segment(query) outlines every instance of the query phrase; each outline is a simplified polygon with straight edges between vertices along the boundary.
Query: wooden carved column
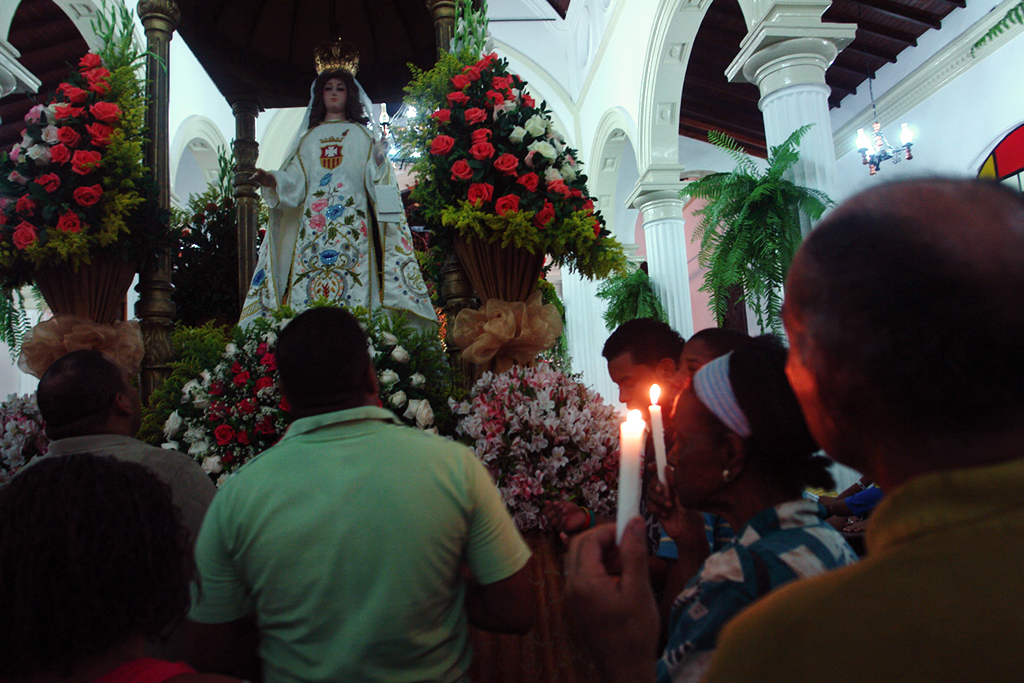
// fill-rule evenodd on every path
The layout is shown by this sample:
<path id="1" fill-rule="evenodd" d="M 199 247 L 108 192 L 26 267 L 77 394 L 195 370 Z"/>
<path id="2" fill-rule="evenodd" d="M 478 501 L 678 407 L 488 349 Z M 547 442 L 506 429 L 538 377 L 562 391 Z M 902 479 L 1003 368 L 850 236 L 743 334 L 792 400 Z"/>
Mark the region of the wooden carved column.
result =
<path id="1" fill-rule="evenodd" d="M 425 0 L 434 20 L 438 57 L 448 52 L 454 32 L 456 16 L 456 0 Z"/>
<path id="2" fill-rule="evenodd" d="M 147 40 L 146 74 L 148 103 L 146 119 L 150 140 L 146 150 L 146 163 L 154 172 L 160 207 L 166 210 L 170 208 L 168 107 L 169 101 L 169 43 L 180 20 L 180 11 L 174 0 L 139 0 L 137 11 L 145 29 Z M 136 313 L 141 325 L 145 348 L 140 386 L 142 399 L 146 402 L 170 371 L 169 364 L 173 357 L 173 349 L 170 338 L 175 308 L 172 298 L 171 267 L 173 250 L 166 247 L 142 266 L 138 288 L 140 297 L 136 306 Z"/>
<path id="3" fill-rule="evenodd" d="M 259 148 L 256 139 L 256 118 L 260 110 L 259 104 L 250 100 L 239 100 L 231 104 L 236 124 L 234 146 L 235 172 L 233 181 L 237 220 L 237 243 L 239 306 L 240 312 L 244 303 L 257 261 L 256 246 L 258 227 L 258 208 L 259 204 L 258 185 L 250 179 L 256 168 Z"/>

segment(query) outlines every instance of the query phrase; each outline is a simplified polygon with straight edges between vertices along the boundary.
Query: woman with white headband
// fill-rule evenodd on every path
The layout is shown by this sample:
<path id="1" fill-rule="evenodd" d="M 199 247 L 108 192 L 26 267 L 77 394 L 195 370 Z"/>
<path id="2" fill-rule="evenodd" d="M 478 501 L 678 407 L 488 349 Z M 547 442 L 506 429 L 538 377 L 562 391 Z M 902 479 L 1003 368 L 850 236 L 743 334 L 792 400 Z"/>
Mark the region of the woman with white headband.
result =
<path id="1" fill-rule="evenodd" d="M 598 528 L 572 545 L 567 563 L 569 578 L 567 594 L 577 612 L 598 664 L 605 672 L 628 667 L 631 681 L 699 681 L 710 661 L 720 629 L 735 615 L 763 595 L 785 583 L 855 562 L 858 557 L 839 533 L 823 521 L 824 508 L 801 497 L 806 485 L 828 488 L 835 485 L 809 431 L 785 373 L 787 351 L 776 337 L 762 336 L 703 366 L 679 395 L 670 422 L 667 476 L 673 494 L 670 500 L 658 484 L 651 487 L 652 510 L 661 515 L 665 529 L 676 540 L 680 561 L 692 561 L 695 574 L 673 603 L 667 631 L 667 644 L 656 666 L 630 638 L 605 639 L 601 637 L 603 613 L 593 612 L 597 603 L 619 599 L 635 605 L 637 599 L 651 601 L 649 587 L 644 592 L 638 581 L 645 575 L 636 565 L 646 559 L 638 549 L 643 539 L 635 519 L 622 540 L 621 556 L 614 548 L 614 528 Z M 702 520 L 697 510 L 723 516 L 737 533 L 735 542 L 710 555 Z M 649 603 L 643 624 L 628 627 L 645 633 L 652 645 L 657 635 L 654 605 Z M 608 568 L 607 556 L 621 558 L 621 579 Z M 607 567 L 600 583 L 593 581 L 594 560 Z"/>

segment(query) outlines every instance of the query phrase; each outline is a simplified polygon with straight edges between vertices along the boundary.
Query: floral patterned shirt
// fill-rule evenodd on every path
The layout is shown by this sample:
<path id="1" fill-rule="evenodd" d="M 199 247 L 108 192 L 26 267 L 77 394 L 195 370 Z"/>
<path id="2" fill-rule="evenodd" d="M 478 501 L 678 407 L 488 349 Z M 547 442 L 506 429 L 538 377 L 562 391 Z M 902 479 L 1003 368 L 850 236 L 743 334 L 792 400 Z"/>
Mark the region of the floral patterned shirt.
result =
<path id="1" fill-rule="evenodd" d="M 721 628 L 734 616 L 763 595 L 792 580 L 818 574 L 856 562 L 857 555 L 839 533 L 823 521 L 819 504 L 806 500 L 794 500 L 762 511 L 749 521 L 738 534 L 735 542 L 710 555 L 673 604 L 667 646 L 657 665 L 658 683 L 698 681 L 708 666 Z"/>

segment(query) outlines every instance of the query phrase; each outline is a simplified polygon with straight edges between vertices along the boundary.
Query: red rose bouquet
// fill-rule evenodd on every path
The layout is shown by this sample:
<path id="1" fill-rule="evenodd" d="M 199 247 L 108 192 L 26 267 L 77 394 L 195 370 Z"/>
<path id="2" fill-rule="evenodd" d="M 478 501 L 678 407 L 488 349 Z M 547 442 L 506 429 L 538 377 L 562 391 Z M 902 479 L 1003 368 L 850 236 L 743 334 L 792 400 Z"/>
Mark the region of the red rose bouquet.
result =
<path id="1" fill-rule="evenodd" d="M 154 233 L 167 228 L 139 218 L 142 211 L 154 211 L 146 185 L 148 177 L 142 154 L 145 102 L 142 85 L 135 68 L 141 56 L 132 43 L 132 18 L 125 10 L 119 18 L 102 18 L 98 26 L 105 34 L 105 48 L 85 55 L 49 100 L 32 108 L 26 115 L 22 140 L 0 158 L 0 289 L 16 288 L 30 281 L 38 266 L 88 263 L 99 248 L 115 252 L 127 260 L 138 260 L 154 246 Z"/>
<path id="2" fill-rule="evenodd" d="M 466 237 L 475 237 L 550 255 L 553 261 L 594 279 L 624 266 L 624 256 L 619 244 L 610 234 L 586 189 L 586 179 L 576 153 L 553 127 L 550 112 L 527 93 L 525 81 L 509 71 L 507 62 L 491 53 L 450 78 L 443 105 L 431 114 L 418 134 L 428 145 L 416 166 L 419 180 L 412 197 L 423 204 L 425 215 L 449 229 L 436 234 L 434 243 L 446 247 L 455 231 Z"/>

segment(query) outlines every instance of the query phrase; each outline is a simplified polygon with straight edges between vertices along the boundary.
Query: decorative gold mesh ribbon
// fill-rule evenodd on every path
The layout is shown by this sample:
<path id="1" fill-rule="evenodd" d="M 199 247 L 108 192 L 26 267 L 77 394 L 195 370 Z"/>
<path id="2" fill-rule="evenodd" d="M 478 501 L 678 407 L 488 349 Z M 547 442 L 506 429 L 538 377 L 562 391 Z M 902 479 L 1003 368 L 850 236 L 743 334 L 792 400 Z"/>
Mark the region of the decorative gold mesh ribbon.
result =
<path id="1" fill-rule="evenodd" d="M 526 365 L 535 359 L 539 353 L 552 347 L 564 328 L 556 306 L 543 304 L 541 292 L 535 291 L 526 302 L 489 299 L 481 309 L 463 309 L 454 320 L 453 339 L 462 350 L 462 358 L 481 365 L 493 362 L 493 369 L 497 372 L 505 372 L 514 364 Z"/>
<path id="2" fill-rule="evenodd" d="M 118 322 L 111 325 L 97 323 L 82 317 L 67 315 L 60 315 L 35 326 L 24 338 L 18 364 L 21 370 L 38 378 L 59 358 L 76 350 L 93 349 L 103 352 L 131 374 L 139 374 L 143 355 L 143 342 L 140 325 L 137 321 Z"/>

